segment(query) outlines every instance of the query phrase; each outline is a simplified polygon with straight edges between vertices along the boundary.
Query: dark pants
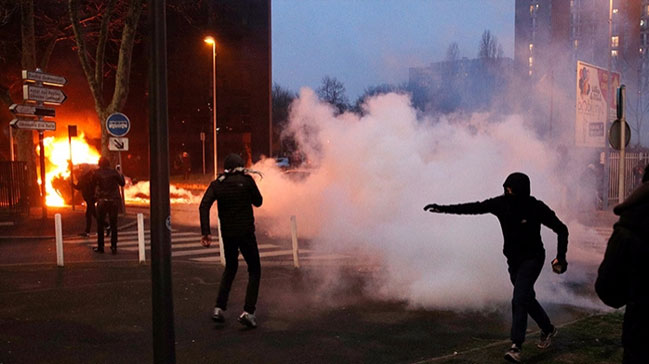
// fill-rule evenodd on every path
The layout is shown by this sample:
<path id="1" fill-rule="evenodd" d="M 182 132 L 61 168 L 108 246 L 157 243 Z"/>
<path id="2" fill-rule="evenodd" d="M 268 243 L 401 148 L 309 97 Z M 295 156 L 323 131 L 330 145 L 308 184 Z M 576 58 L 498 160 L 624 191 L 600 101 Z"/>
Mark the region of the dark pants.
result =
<path id="1" fill-rule="evenodd" d="M 86 220 L 85 233 L 90 233 L 92 222 L 92 220 L 97 218 L 97 215 L 95 205 L 95 201 L 92 199 L 87 199 L 89 200 L 85 200 L 86 206 L 85 216 Z"/>
<path id="2" fill-rule="evenodd" d="M 98 248 L 103 251 L 104 247 L 104 227 L 106 215 L 109 215 L 111 239 L 111 249 L 116 249 L 118 236 L 117 233 L 117 223 L 118 205 L 118 201 L 101 199 L 97 201 L 97 224 Z"/>
<path id="3" fill-rule="evenodd" d="M 509 269 L 510 279 L 514 287 L 512 303 L 512 319 L 511 338 L 512 342 L 520 346 L 525 341 L 525 334 L 527 327 L 528 314 L 535 321 L 542 331 L 547 333 L 551 332 L 554 328 L 548 316 L 535 297 L 534 284 L 539 276 L 545 261 L 545 255 L 539 257 L 528 259 L 518 262 L 509 262 Z"/>
<path id="4" fill-rule="evenodd" d="M 240 250 L 248 267 L 248 281 L 244 307 L 244 311 L 252 314 L 255 312 L 260 282 L 261 270 L 259 253 L 255 235 L 252 233 L 246 236 L 230 237 L 223 237 L 224 248 L 226 264 L 222 277 L 216 302 L 216 306 L 226 311 L 227 307 L 227 303 L 232 284 L 238 269 L 238 256 Z"/>

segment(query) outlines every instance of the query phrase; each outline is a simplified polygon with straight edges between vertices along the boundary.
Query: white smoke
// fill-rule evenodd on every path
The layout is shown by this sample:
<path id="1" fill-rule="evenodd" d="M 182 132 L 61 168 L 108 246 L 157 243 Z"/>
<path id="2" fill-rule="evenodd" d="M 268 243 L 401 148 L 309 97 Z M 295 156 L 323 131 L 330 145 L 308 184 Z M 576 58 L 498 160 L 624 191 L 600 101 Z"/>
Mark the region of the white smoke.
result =
<path id="1" fill-rule="evenodd" d="M 311 249 L 323 252 L 337 252 L 355 257 L 356 261 L 378 264 L 367 290 L 381 297 L 405 300 L 413 306 L 476 309 L 507 302 L 511 299 L 511 287 L 502 250 L 502 236 L 497 219 L 492 215 L 463 216 L 426 213 L 422 208 L 429 203 L 445 204 L 476 201 L 502 194 L 502 183 L 509 172 L 520 171 L 529 175 L 532 182 L 532 194 L 547 203 L 572 230 L 575 224 L 565 220 L 575 206 L 565 201 L 571 197 L 564 186 L 577 182 L 578 176 L 560 164 L 565 158 L 556 149 L 541 142 L 519 116 L 509 116 L 495 122 L 493 115 L 477 114 L 452 120 L 418 116 L 407 95 L 389 94 L 368 99 L 363 116 L 347 113 L 336 116 L 334 109 L 320 102 L 312 90 L 304 88 L 292 106 L 287 133 L 293 133 L 313 169 L 299 182 L 276 169 L 272 160 L 264 160 L 252 167 L 263 171 L 265 177 L 258 184 L 264 198 L 264 205 L 255 212 L 268 234 L 289 235 L 288 220 L 291 215 L 297 216 L 299 237 L 311 239 Z M 575 297 L 564 285 L 567 276 L 583 282 L 589 279 L 586 275 L 570 271 L 564 276 L 549 275 L 549 262 L 556 253 L 556 235 L 550 231 L 543 231 L 548 263 L 537 285 L 540 300 L 575 301 Z M 580 250 L 571 244 L 568 259 Z M 596 305 L 587 299 L 580 299 L 580 305 Z M 337 279 L 325 279 L 330 284 Z"/>

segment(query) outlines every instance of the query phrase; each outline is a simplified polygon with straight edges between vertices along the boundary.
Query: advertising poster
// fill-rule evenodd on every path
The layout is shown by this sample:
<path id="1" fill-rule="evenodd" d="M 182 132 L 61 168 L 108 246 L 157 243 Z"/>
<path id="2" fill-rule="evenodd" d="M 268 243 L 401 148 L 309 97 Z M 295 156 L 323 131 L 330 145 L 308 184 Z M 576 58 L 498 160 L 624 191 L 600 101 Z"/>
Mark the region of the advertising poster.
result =
<path id="1" fill-rule="evenodd" d="M 620 74 L 616 72 L 611 72 L 612 80 L 612 85 L 609 81 L 609 73 L 607 69 L 602 68 L 580 61 L 577 62 L 576 109 L 575 140 L 575 146 L 590 147 L 598 147 L 602 148 L 606 146 L 606 136 L 607 118 L 610 123 L 615 117 L 615 90 L 620 86 Z M 612 86 L 613 91 L 612 94 L 610 87 Z"/>

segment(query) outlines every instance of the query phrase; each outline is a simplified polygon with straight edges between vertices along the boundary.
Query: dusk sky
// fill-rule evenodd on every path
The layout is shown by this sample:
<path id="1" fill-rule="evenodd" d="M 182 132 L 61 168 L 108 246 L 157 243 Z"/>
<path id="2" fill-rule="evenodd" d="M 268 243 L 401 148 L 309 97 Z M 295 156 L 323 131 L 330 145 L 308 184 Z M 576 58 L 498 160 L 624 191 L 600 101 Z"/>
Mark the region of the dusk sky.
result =
<path id="1" fill-rule="evenodd" d="M 409 67 L 424 66 L 444 59 L 448 45 L 454 41 L 458 43 L 461 57 L 476 58 L 480 37 L 484 30 L 489 29 L 498 39 L 503 48 L 505 56 L 512 57 L 514 44 L 514 0 L 272 0 L 272 15 L 273 81 L 296 92 L 301 86 L 318 87 L 323 76 L 328 75 L 337 78 L 345 84 L 348 97 L 352 103 L 366 87 L 384 83 L 398 84 L 407 81 Z"/>

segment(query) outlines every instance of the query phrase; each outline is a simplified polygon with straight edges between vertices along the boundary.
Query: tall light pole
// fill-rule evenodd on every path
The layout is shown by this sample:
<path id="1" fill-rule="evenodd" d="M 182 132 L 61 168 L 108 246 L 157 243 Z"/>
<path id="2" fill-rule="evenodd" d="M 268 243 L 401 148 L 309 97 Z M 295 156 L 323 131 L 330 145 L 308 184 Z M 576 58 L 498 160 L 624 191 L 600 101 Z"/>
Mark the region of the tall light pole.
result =
<path id="1" fill-rule="evenodd" d="M 213 132 L 214 164 L 213 179 L 216 180 L 217 176 L 218 159 L 217 150 L 217 95 L 216 97 L 217 88 L 216 79 L 217 81 L 216 72 L 216 40 L 211 36 L 209 36 L 204 39 L 204 42 L 212 46 L 212 59 L 213 89 Z"/>

